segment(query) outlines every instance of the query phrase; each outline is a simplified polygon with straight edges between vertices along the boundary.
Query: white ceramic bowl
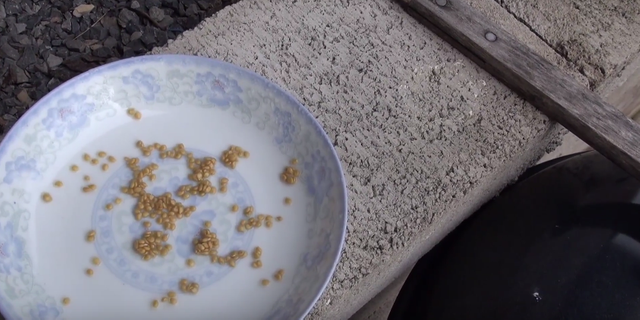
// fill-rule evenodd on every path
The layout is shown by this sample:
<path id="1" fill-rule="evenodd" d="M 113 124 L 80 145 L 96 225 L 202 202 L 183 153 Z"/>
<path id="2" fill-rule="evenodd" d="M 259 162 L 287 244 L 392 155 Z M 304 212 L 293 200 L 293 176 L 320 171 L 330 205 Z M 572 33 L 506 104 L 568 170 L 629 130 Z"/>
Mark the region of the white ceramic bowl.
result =
<path id="1" fill-rule="evenodd" d="M 7 320 L 24 319 L 152 319 L 298 319 L 306 315 L 329 282 L 339 258 L 345 235 L 347 217 L 345 184 L 339 161 L 327 136 L 305 107 L 275 85 L 253 73 L 224 62 L 192 56 L 159 55 L 127 59 L 96 68 L 65 83 L 42 99 L 23 116 L 7 135 L 0 147 L 0 310 Z M 196 213 L 179 221 L 169 240 L 174 249 L 166 256 L 144 261 L 132 250 L 132 240 L 144 232 L 143 224 L 132 217 L 134 199 L 119 191 L 132 175 L 124 165 L 123 157 L 140 157 L 141 162 L 160 164 L 156 179 L 146 190 L 155 194 L 174 191 L 179 185 L 188 183 L 185 161 L 160 159 L 157 153 L 146 159 L 134 145 L 137 140 L 162 143 L 171 146 L 181 142 L 197 156 L 218 156 L 231 145 L 241 146 L 252 153 L 248 159 L 242 159 L 234 171 L 217 163 L 217 176 L 210 180 L 216 186 L 221 176 L 230 178 L 228 192 L 185 200 L 186 205 L 197 205 Z M 263 249 L 262 268 L 251 268 L 251 257 L 239 261 L 236 267 L 210 263 L 208 258 L 192 254 L 191 241 L 205 221 L 211 221 L 220 241 L 220 254 L 234 250 L 252 251 L 256 245 Z M 243 215 L 229 210 L 234 202 L 242 208 L 253 204 L 257 212 L 284 217 L 270 229 L 260 228 L 243 233 L 236 232 L 236 226 Z M 280 174 L 293 158 L 298 159 L 301 173 L 298 183 L 289 186 L 279 180 Z M 200 289 L 197 295 L 180 294 L 178 283 L 183 278 L 199 283 Z M 172 291 L 179 292 L 176 306 L 164 302 L 155 310 L 150 303 Z M 85 153 L 110 166 L 106 171 L 81 159 Z M 114 164 L 96 155 L 103 150 L 118 159 Z M 92 244 L 84 240 L 88 230 L 96 230 L 96 240 Z M 127 114 L 128 107 L 140 111 L 143 119 L 137 120 Z M 273 274 L 279 269 L 285 269 L 283 281 L 273 281 Z M 105 207 L 118 196 L 124 201 L 109 211 Z M 93 182 L 98 190 L 84 193 L 81 188 Z M 187 258 L 195 259 L 196 267 L 186 268 Z M 91 265 L 92 256 L 103 260 L 100 266 Z M 41 197 L 46 191 L 54 199 L 47 203 Z M 271 279 L 270 285 L 262 287 L 260 279 Z M 94 269 L 93 277 L 85 274 L 86 268 Z M 284 205 L 285 196 L 292 199 L 292 205 Z M 62 187 L 53 186 L 56 180 L 64 182 Z M 71 301 L 67 306 L 61 302 L 66 296 Z M 79 166 L 77 173 L 69 169 L 74 164 Z M 152 230 L 163 229 L 154 222 Z"/>

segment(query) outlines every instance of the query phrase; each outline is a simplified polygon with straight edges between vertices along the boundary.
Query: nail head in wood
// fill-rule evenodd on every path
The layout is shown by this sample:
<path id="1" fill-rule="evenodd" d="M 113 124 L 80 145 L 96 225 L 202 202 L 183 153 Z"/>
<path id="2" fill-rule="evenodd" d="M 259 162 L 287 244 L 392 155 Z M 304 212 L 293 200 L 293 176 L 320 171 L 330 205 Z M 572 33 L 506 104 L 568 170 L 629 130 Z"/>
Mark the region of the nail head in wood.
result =
<path id="1" fill-rule="evenodd" d="M 490 32 L 486 32 L 485 35 L 486 40 L 491 41 L 489 42 L 493 42 L 497 40 L 497 36 L 494 33 Z"/>
<path id="2" fill-rule="evenodd" d="M 442 7 L 446 5 L 447 4 L 447 0 L 436 0 L 436 3 L 437 5 Z"/>

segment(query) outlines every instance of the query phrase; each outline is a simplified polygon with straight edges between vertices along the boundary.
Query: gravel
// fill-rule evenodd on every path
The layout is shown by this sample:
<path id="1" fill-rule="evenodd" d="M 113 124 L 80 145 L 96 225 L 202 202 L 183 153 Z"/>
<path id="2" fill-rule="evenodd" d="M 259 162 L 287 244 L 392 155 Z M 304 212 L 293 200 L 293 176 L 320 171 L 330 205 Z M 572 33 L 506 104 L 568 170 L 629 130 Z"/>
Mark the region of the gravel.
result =
<path id="1" fill-rule="evenodd" d="M 0 135 L 4 134 L 27 109 L 50 91 L 71 78 L 92 68 L 121 59 L 145 54 L 155 47 L 163 46 L 184 31 L 194 28 L 199 22 L 238 0 L 144 0 L 122 1 L 106 0 L 98 1 L 62 0 L 0 0 Z"/>

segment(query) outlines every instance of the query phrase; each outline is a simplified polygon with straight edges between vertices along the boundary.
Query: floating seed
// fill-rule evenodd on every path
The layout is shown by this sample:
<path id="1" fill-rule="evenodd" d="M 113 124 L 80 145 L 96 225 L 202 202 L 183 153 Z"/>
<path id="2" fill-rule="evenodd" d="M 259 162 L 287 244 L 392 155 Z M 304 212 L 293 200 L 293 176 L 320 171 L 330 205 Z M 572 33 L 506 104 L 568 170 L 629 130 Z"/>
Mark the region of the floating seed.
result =
<path id="1" fill-rule="evenodd" d="M 166 297 L 162 297 L 161 300 L 163 302 L 168 302 L 168 299 L 170 298 Z"/>
<path id="2" fill-rule="evenodd" d="M 221 158 L 222 163 L 228 168 L 235 169 L 236 165 L 238 164 L 239 158 L 247 158 L 250 153 L 237 146 L 230 146 L 227 150 L 223 151 Z"/>
<path id="3" fill-rule="evenodd" d="M 284 275 L 284 271 L 283 269 L 279 269 L 274 275 L 274 279 L 277 281 L 281 281 L 282 280 Z"/>
<path id="4" fill-rule="evenodd" d="M 261 282 L 262 285 L 264 286 L 268 286 L 270 284 L 270 280 L 266 279 L 262 279 Z"/>
<path id="5" fill-rule="evenodd" d="M 90 181 L 90 176 L 86 175 L 83 177 L 84 182 L 85 181 Z"/>
<path id="6" fill-rule="evenodd" d="M 211 228 L 212 224 L 211 221 L 205 221 L 204 223 L 204 227 L 208 229 Z"/>
<path id="7" fill-rule="evenodd" d="M 300 172 L 297 168 L 290 166 L 285 167 L 285 168 L 281 174 L 281 180 L 287 184 L 288 184 L 292 185 L 296 183 L 299 176 L 300 176 Z"/>
<path id="8" fill-rule="evenodd" d="M 175 305 L 179 302 L 178 301 L 176 297 L 171 298 L 169 300 L 170 304 Z M 137 116 L 140 113 L 136 113 Z M 137 119 L 139 119 L 138 117 Z"/>
<path id="9" fill-rule="evenodd" d="M 71 301 L 70 298 L 66 297 L 62 299 L 62 304 L 66 306 L 67 305 L 69 305 Z"/>
<path id="10" fill-rule="evenodd" d="M 103 158 L 107 156 L 107 153 L 103 151 L 99 151 L 97 154 L 97 155 L 99 158 Z"/>
<path id="11" fill-rule="evenodd" d="M 193 243 L 194 251 L 197 255 L 210 255 L 219 248 L 219 241 L 217 238 L 216 234 L 207 229 L 201 229 L 199 236 L 193 239 Z"/>
<path id="12" fill-rule="evenodd" d="M 86 240 L 90 242 L 93 242 L 95 240 L 96 232 L 95 230 L 90 230 L 87 234 L 86 236 Z"/>
<path id="13" fill-rule="evenodd" d="M 94 266 L 99 266 L 101 263 L 101 261 L 99 257 L 93 257 L 91 260 L 92 264 L 96 265 Z"/>
<path id="14" fill-rule="evenodd" d="M 262 255 L 262 249 L 258 246 L 256 247 L 255 247 L 252 253 L 252 257 L 255 259 L 260 259 Z"/>
<path id="15" fill-rule="evenodd" d="M 105 208 L 105 209 L 109 211 L 113 209 L 113 204 L 110 203 L 106 205 Z"/>
<path id="16" fill-rule="evenodd" d="M 187 293 L 194 294 L 198 293 L 199 289 L 199 284 L 194 282 L 190 282 L 186 279 L 182 279 L 180 282 L 180 288 L 182 292 Z"/>
<path id="17" fill-rule="evenodd" d="M 159 301 L 157 300 L 153 300 L 152 305 L 153 308 L 158 308 L 159 304 Z"/>
<path id="18" fill-rule="evenodd" d="M 150 221 L 144 221 L 143 223 L 143 227 L 146 229 L 150 229 L 152 224 L 151 223 Z"/>
<path id="19" fill-rule="evenodd" d="M 232 205 L 231 210 L 233 212 L 237 212 L 239 210 L 239 206 L 237 204 L 233 204 L 235 205 Z"/>
<path id="20" fill-rule="evenodd" d="M 279 221 L 283 221 L 283 217 L 282 216 L 278 216 L 274 219 L 276 219 L 276 221 L 281 222 Z"/>
<path id="21" fill-rule="evenodd" d="M 252 267 L 258 269 L 256 268 L 261 268 L 262 266 L 262 264 L 261 260 L 256 260 L 252 262 Z"/>
<path id="22" fill-rule="evenodd" d="M 102 164 L 102 171 L 107 171 L 109 169 L 109 165 L 105 163 L 106 164 Z"/>
<path id="23" fill-rule="evenodd" d="M 145 261 L 151 260 L 158 255 L 164 256 L 169 253 L 171 249 L 171 245 L 165 243 L 168 239 L 168 234 L 164 233 L 161 231 L 145 231 L 140 239 L 134 240 L 133 245 L 134 251 L 140 255 Z"/>
<path id="24" fill-rule="evenodd" d="M 76 172 L 80 169 L 79 168 L 77 165 L 72 165 L 70 168 L 71 171 Z"/>
<path id="25" fill-rule="evenodd" d="M 97 189 L 97 186 L 94 184 L 90 184 L 82 188 L 82 191 L 86 193 L 91 192 Z"/>
<path id="26" fill-rule="evenodd" d="M 290 164 L 294 166 L 298 164 L 298 160 L 297 158 L 293 158 L 290 162 Z"/>
<path id="27" fill-rule="evenodd" d="M 284 202 L 286 205 L 291 205 L 292 203 L 292 199 L 288 197 L 285 197 Z"/>
<path id="28" fill-rule="evenodd" d="M 94 158 L 95 159 L 91 159 L 90 162 L 92 165 L 97 165 L 99 162 L 99 160 Z"/>
<path id="29" fill-rule="evenodd" d="M 112 156 L 108 156 L 107 160 L 112 163 L 116 162 L 116 158 Z"/>
<path id="30" fill-rule="evenodd" d="M 130 115 L 134 115 L 136 111 L 134 108 L 128 108 L 127 110 L 127 114 Z"/>
<path id="31" fill-rule="evenodd" d="M 48 193 L 46 192 L 42 194 L 42 200 L 47 203 L 52 201 L 52 196 Z"/>
<path id="32" fill-rule="evenodd" d="M 186 261 L 186 265 L 190 268 L 194 267 L 195 265 L 195 261 L 192 259 L 187 259 Z"/>
<path id="33" fill-rule="evenodd" d="M 133 116 L 136 120 L 140 120 L 142 116 L 141 112 L 137 111 L 136 111 Z"/>
<path id="34" fill-rule="evenodd" d="M 88 162 L 89 161 L 91 160 L 91 156 L 89 154 L 85 153 L 83 155 L 83 160 Z"/>
<path id="35" fill-rule="evenodd" d="M 93 276 L 94 272 L 93 269 L 89 268 L 87 269 L 86 270 L 86 275 L 91 276 Z"/>
<path id="36" fill-rule="evenodd" d="M 172 291 L 169 291 L 167 295 L 169 298 L 173 298 L 177 297 L 177 296 L 176 292 Z"/>
<path id="37" fill-rule="evenodd" d="M 57 187 L 61 187 L 63 186 L 63 182 L 59 180 L 58 180 L 54 182 L 54 186 Z"/>
<path id="38" fill-rule="evenodd" d="M 114 200 L 115 204 L 121 204 L 122 203 L 122 199 L 121 198 L 117 198 Z"/>

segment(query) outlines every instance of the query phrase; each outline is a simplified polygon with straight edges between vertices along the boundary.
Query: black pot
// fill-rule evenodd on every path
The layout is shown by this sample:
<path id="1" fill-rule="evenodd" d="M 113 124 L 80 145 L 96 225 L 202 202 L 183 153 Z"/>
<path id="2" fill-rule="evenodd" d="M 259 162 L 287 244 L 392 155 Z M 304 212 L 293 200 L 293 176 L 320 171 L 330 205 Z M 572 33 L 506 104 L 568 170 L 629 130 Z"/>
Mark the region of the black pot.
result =
<path id="1" fill-rule="evenodd" d="M 404 285 L 388 318 L 393 320 L 422 319 L 428 320 L 507 319 L 522 320 L 539 319 L 640 319 L 640 183 L 596 152 L 588 152 L 559 159 L 539 165 L 528 170 L 517 183 L 509 187 L 465 221 L 417 263 Z"/>

